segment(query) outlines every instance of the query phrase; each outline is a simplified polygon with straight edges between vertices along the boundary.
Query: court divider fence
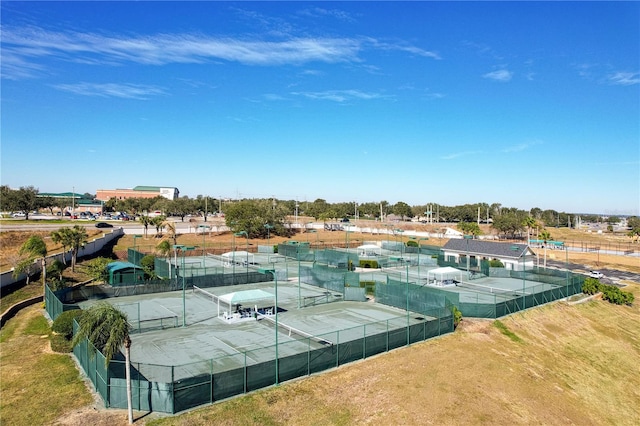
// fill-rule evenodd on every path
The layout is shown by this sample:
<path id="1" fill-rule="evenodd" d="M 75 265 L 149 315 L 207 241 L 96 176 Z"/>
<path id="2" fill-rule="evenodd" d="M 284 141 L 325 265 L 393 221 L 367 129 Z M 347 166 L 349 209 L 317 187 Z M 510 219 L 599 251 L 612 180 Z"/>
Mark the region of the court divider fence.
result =
<path id="1" fill-rule="evenodd" d="M 275 345 L 241 353 L 184 365 L 167 366 L 132 363 L 132 377 L 133 405 L 135 410 L 175 413 L 269 386 L 299 377 L 316 373 L 454 331 L 451 307 L 445 299 L 429 296 L 423 300 L 412 299 L 410 306 L 416 310 L 388 320 L 370 323 L 317 336 L 333 344 L 320 346 L 316 340 L 309 338 L 279 343 L 278 348 L 282 353 L 297 353 L 278 357 L 276 370 L 276 349 Z M 106 405 L 113 408 L 126 408 L 125 360 L 120 353 L 106 367 L 103 355 L 93 347 L 87 339 L 74 348 L 74 355 Z M 53 320 L 65 310 L 78 307 L 64 302 L 77 302 L 86 298 L 116 297 L 115 293 L 142 294 L 160 289 L 167 291 L 176 290 L 176 283 L 164 282 L 147 286 L 140 285 L 127 287 L 146 287 L 135 290 L 106 286 L 89 286 L 82 289 L 47 292 L 47 311 Z M 310 268 L 303 268 L 318 285 L 323 282 L 326 288 L 345 294 L 345 283 L 355 285 L 359 280 L 358 274 L 326 265 L 316 265 Z M 400 301 L 406 289 L 406 283 L 389 282 L 375 287 L 381 303 L 402 308 Z"/>
<path id="2" fill-rule="evenodd" d="M 542 283 L 538 292 L 535 287 L 526 287 L 527 295 L 507 300 L 499 300 L 497 294 L 492 303 L 477 301 L 460 300 L 460 294 L 410 282 L 407 273 L 406 280 L 371 271 L 375 302 L 405 310 L 406 314 L 381 322 L 374 322 L 317 336 L 330 341 L 332 345 L 319 345 L 310 338 L 278 343 L 278 348 L 273 345 L 250 351 L 183 365 L 153 365 L 142 363 L 132 363 L 132 375 L 133 405 L 135 410 L 175 413 L 339 366 L 454 331 L 452 308 L 456 305 L 465 316 L 495 318 L 572 295 L 580 292 L 584 277 L 564 271 L 536 271 L 510 272 L 510 277 L 526 280 L 539 279 Z M 130 286 L 115 287 L 100 285 L 46 292 L 46 309 L 52 320 L 65 310 L 78 308 L 74 304 L 81 300 L 181 290 L 183 285 L 190 288 L 194 285 L 205 288 L 238 283 L 237 278 L 219 274 L 158 281 Z M 124 358 L 120 353 L 105 367 L 103 355 L 86 340 L 74 348 L 75 356 L 107 407 L 127 408 Z M 361 276 L 342 267 L 350 261 L 350 253 L 336 250 L 321 250 L 325 263 L 318 262 L 318 253 L 314 254 L 315 263 L 299 268 L 301 281 L 344 295 L 347 287 L 361 286 Z M 247 283 L 269 280 L 268 274 L 243 272 Z M 290 345 L 291 349 L 283 352 L 291 355 L 276 357 L 278 350 Z"/>

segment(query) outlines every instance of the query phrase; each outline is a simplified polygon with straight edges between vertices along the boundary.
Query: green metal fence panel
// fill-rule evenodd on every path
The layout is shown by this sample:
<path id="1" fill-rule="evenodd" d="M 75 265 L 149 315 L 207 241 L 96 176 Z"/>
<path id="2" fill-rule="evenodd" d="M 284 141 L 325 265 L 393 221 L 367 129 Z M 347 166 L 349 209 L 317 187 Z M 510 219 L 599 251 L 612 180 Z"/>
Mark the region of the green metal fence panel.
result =
<path id="1" fill-rule="evenodd" d="M 309 367 L 309 359 L 308 352 L 306 352 L 279 358 L 278 370 L 279 376 L 279 381 L 285 381 L 308 375 Z"/>
<path id="2" fill-rule="evenodd" d="M 363 351 L 364 343 L 364 339 L 355 339 L 357 340 L 346 341 L 337 345 L 338 357 L 337 365 L 343 365 L 358 360 L 363 359 L 364 349 Z"/>
<path id="3" fill-rule="evenodd" d="M 54 320 L 64 311 L 64 307 L 61 301 L 47 285 L 45 288 L 45 309 L 50 318 Z"/>
<path id="4" fill-rule="evenodd" d="M 246 388 L 248 392 L 270 386 L 276 383 L 275 374 L 276 370 L 275 363 L 275 359 L 254 365 L 248 365 L 246 368 Z"/>
<path id="5" fill-rule="evenodd" d="M 202 405 L 212 402 L 213 398 L 212 393 L 212 382 L 213 378 L 211 374 L 203 374 L 195 376 L 188 377 L 174 383 L 173 391 L 174 405 L 174 412 L 179 412 Z"/>
<path id="6" fill-rule="evenodd" d="M 239 395 L 247 391 L 255 390 L 260 388 L 258 384 L 253 382 L 249 375 L 250 373 L 248 368 L 243 367 L 216 373 L 213 376 L 213 401 L 218 401 L 237 395 Z"/>

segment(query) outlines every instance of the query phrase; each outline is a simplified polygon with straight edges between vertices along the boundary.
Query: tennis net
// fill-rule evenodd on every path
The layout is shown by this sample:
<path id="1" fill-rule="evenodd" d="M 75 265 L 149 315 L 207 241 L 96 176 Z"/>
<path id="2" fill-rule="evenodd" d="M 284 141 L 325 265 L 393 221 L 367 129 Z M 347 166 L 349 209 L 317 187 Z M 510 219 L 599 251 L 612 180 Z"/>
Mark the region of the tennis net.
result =
<path id="1" fill-rule="evenodd" d="M 129 323 L 134 331 L 141 333 L 147 331 L 158 330 L 170 328 L 174 328 L 178 327 L 178 317 L 179 316 L 175 315 L 163 317 L 150 319 L 129 321 Z"/>
<path id="2" fill-rule="evenodd" d="M 463 288 L 474 291 L 484 293 L 489 293 L 507 297 L 521 297 L 523 294 L 523 292 L 519 292 L 514 290 L 487 286 L 458 281 L 454 284 L 458 287 Z"/>
<path id="3" fill-rule="evenodd" d="M 324 338 L 318 337 L 303 331 L 284 324 L 280 322 L 277 322 L 278 332 L 286 334 L 291 337 L 297 340 L 310 340 L 320 344 L 324 346 L 330 346 L 334 343 Z M 274 319 L 268 316 L 258 313 L 256 319 L 263 324 L 267 324 L 275 329 L 276 323 Z"/>
<path id="4" fill-rule="evenodd" d="M 193 294 L 197 296 L 208 300 L 213 303 L 217 305 L 219 304 L 219 297 L 201 288 L 194 285 L 193 286 Z M 225 306 L 228 303 L 224 302 Z"/>
<path id="5" fill-rule="evenodd" d="M 330 292 L 325 292 L 322 294 L 311 296 L 303 296 L 302 301 L 302 307 L 314 306 L 320 304 L 324 304 L 343 300 L 339 297 L 337 297 Z"/>

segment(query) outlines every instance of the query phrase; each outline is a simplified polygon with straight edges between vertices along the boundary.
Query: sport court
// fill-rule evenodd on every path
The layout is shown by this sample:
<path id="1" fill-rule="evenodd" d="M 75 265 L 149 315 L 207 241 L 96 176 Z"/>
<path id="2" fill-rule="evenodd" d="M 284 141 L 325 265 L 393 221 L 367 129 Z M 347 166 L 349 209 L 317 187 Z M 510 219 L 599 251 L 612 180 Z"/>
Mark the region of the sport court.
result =
<path id="1" fill-rule="evenodd" d="M 169 374 L 172 366 L 191 366 L 179 369 L 180 375 L 173 374 L 173 380 L 210 373 L 212 369 L 224 371 L 273 360 L 275 356 L 276 331 L 275 320 L 275 281 L 204 289 L 190 289 L 183 291 L 119 297 L 105 300 L 127 313 L 132 327 L 131 362 L 140 364 L 139 371 L 147 380 L 155 382 L 170 382 L 172 378 Z M 418 316 L 394 307 L 368 301 L 343 301 L 342 294 L 290 280 L 278 283 L 278 358 L 307 352 L 312 349 L 339 344 L 398 329 L 406 330 L 407 321 L 412 325 L 437 318 Z M 243 293 L 251 294 L 251 290 L 261 290 L 261 297 L 241 303 L 228 302 L 219 298 L 224 295 Z M 88 300 L 79 304 L 83 310 L 98 301 Z"/>
<path id="2" fill-rule="evenodd" d="M 173 413 L 335 367 L 453 331 L 452 306 L 458 307 L 465 316 L 495 318 L 565 297 L 580 291 L 581 281 L 567 272 L 511 271 L 486 269 L 487 275 L 449 267 L 439 254 L 439 247 L 411 254 L 401 247 L 399 252 L 381 250 L 375 254 L 379 268 L 350 270 L 347 266 L 360 264 L 357 249 L 310 250 L 302 245 L 284 245 L 278 247 L 278 254 L 235 252 L 214 256 L 183 256 L 157 260 L 155 271 L 164 274 L 162 280 L 132 285 L 87 287 L 62 294 L 60 300 L 47 299 L 47 309 L 64 310 L 59 303 L 74 303 L 84 309 L 99 300 L 114 304 L 127 313 L 132 329 L 131 354 L 135 409 Z M 86 344 L 75 347 L 74 353 L 108 406 L 126 408 L 126 387 L 123 358 L 114 359 L 106 369 Z"/>

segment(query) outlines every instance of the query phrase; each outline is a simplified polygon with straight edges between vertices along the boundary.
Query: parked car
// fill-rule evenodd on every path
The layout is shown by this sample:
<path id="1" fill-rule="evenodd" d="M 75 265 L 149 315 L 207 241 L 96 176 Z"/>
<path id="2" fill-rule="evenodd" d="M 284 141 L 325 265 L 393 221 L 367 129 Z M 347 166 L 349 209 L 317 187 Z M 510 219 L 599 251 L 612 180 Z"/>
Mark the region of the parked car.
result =
<path id="1" fill-rule="evenodd" d="M 12 214 L 12 217 L 15 218 L 19 218 L 27 216 L 24 214 L 26 213 L 20 212 L 16 212 Z"/>
<path id="2" fill-rule="evenodd" d="M 112 228 L 113 226 L 112 224 L 104 222 L 99 222 L 94 225 L 98 228 Z"/>
<path id="3" fill-rule="evenodd" d="M 604 274 L 598 271 L 590 271 L 589 273 L 589 277 L 599 279 L 604 278 Z"/>

